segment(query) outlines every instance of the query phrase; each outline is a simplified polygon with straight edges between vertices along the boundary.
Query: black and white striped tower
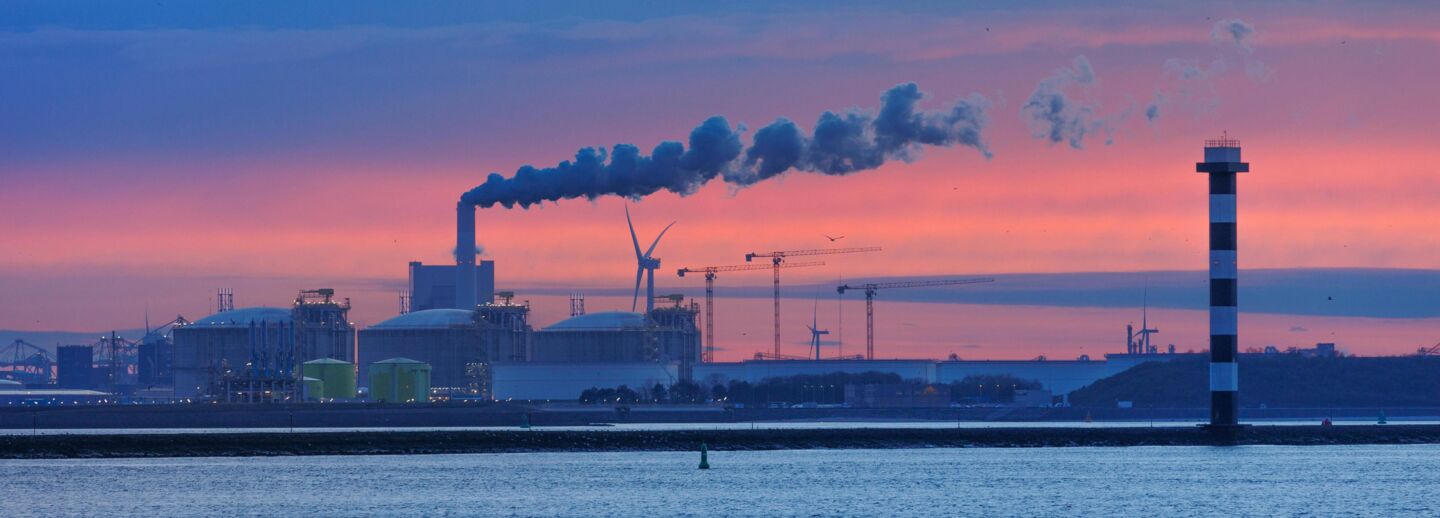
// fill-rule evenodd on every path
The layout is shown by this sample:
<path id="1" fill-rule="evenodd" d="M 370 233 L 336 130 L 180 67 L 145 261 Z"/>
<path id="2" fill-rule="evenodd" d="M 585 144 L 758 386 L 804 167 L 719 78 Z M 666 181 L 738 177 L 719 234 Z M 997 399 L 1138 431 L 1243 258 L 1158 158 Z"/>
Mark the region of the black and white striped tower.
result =
<path id="1" fill-rule="evenodd" d="M 1249 164 L 1241 161 L 1240 141 L 1223 137 L 1205 142 L 1204 162 L 1196 164 L 1196 172 L 1209 174 L 1210 296 L 1210 367 L 1211 415 L 1210 426 L 1216 428 L 1232 428 L 1238 426 L 1238 392 L 1237 285 L 1236 174 L 1249 171 Z"/>

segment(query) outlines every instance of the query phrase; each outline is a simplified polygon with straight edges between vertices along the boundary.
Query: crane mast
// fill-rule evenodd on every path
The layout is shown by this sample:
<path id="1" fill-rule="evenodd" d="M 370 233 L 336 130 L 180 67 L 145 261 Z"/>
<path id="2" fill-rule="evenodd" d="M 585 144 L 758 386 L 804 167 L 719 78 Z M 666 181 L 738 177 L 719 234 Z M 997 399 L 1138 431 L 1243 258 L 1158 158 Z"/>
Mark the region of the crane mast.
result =
<path id="1" fill-rule="evenodd" d="M 714 282 L 719 272 L 734 272 L 760 270 L 772 268 L 768 265 L 747 264 L 745 265 L 711 266 L 678 269 L 676 274 L 682 278 L 688 273 L 703 273 L 706 281 L 705 326 L 705 348 L 702 354 L 702 361 L 708 363 L 714 361 L 714 352 L 715 348 L 713 323 L 714 291 Z M 820 261 L 801 262 L 787 263 L 780 267 L 789 268 L 822 266 L 826 263 Z"/>
<path id="2" fill-rule="evenodd" d="M 934 280 L 928 281 L 907 281 L 883 283 L 869 283 L 854 285 L 842 285 L 837 287 L 837 292 L 843 295 L 847 290 L 863 290 L 866 298 L 866 359 L 874 360 L 874 316 L 873 303 L 874 297 L 878 290 L 885 289 L 894 289 L 945 286 L 994 282 L 994 278 L 974 278 L 969 279 Z"/>
<path id="3" fill-rule="evenodd" d="M 759 253 L 753 252 L 745 255 L 746 262 L 750 262 L 757 257 L 771 258 L 773 267 L 774 305 L 774 357 L 781 357 L 780 318 L 780 269 L 786 258 L 791 257 L 876 252 L 881 251 L 881 247 L 849 247 L 845 248 L 809 249 Z"/>

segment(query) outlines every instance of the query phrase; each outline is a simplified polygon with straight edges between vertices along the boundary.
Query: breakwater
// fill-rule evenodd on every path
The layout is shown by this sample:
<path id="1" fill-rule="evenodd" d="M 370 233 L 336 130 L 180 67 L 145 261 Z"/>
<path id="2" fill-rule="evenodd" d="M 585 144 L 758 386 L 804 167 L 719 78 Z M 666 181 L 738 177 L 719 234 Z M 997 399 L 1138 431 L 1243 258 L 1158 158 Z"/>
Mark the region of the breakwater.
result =
<path id="1" fill-rule="evenodd" d="M 1039 428 L 712 430 L 639 431 L 547 431 L 539 429 L 504 431 L 427 431 L 91 435 L 0 436 L 0 458 L 224 457 L 246 456 L 442 454 L 577 451 L 694 451 L 704 442 L 713 451 L 740 450 L 856 449 L 1014 447 L 1082 447 L 1260 445 L 1428 444 L 1440 444 L 1440 425 L 1355 425 L 1349 426 L 1253 426 L 1231 436 L 1194 428 Z"/>
<path id="2" fill-rule="evenodd" d="M 415 405 L 349 404 L 238 405 L 197 404 L 155 405 L 100 405 L 61 407 L 0 407 L 0 429 L 231 428 L 350 428 L 519 426 L 525 420 L 536 426 L 579 426 L 597 423 L 725 423 L 838 420 L 897 421 L 903 420 L 1011 422 L 1057 421 L 1079 422 L 1089 418 L 1097 421 L 1206 420 L 1207 408 L 1029 408 L 993 407 L 931 408 L 725 408 L 713 406 L 640 405 L 621 410 L 603 406 L 530 405 L 521 403 L 436 403 Z M 1391 418 L 1440 419 L 1440 408 L 1247 408 L 1241 411 L 1242 420 L 1313 419 L 1317 425 L 1322 418 L 1374 420 L 1383 413 Z"/>

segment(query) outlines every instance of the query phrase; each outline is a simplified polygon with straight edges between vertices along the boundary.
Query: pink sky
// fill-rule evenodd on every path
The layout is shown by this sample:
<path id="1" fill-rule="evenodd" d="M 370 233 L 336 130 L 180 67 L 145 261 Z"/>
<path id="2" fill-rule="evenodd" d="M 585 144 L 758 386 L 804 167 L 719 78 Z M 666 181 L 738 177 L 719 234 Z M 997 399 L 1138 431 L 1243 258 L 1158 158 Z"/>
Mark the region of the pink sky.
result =
<path id="1" fill-rule="evenodd" d="M 993 101 L 984 135 L 995 155 L 988 161 L 969 148 L 925 149 L 918 160 L 842 177 L 795 173 L 739 191 L 715 181 L 691 197 L 659 193 L 631 204 L 642 239 L 678 220 L 658 251 L 668 285 L 677 266 L 742 263 L 744 252 L 824 246 L 823 233 L 847 235 L 842 244 L 884 246 L 884 254 L 836 258 L 828 268 L 786 273 L 798 283 L 846 276 L 1198 269 L 1205 267 L 1206 180 L 1192 171 L 1204 140 L 1225 131 L 1241 140 L 1253 172 L 1240 180 L 1240 262 L 1248 268 L 1360 266 L 1435 269 L 1440 252 L 1435 165 L 1440 73 L 1428 65 L 1440 49 L 1440 17 L 1426 4 L 1370 9 L 1322 3 L 1142 10 L 1095 9 L 932 15 L 921 12 L 738 13 L 729 17 L 679 16 L 558 23 L 461 23 L 423 28 L 360 27 L 86 30 L 57 27 L 0 33 L 0 52 L 48 60 L 12 60 L 5 70 L 67 77 L 77 84 L 25 78 L 7 87 L 21 120 L 34 115 L 24 105 L 55 103 L 51 119 L 30 132 L 6 124 L 0 134 L 34 146 L 6 145 L 0 180 L 0 329 L 88 329 L 135 326 L 140 313 L 198 315 L 217 286 L 233 287 L 242 301 L 282 305 L 294 290 L 329 283 L 387 286 L 404 281 L 406 261 L 449 262 L 455 199 L 493 170 L 508 175 L 523 164 L 552 165 L 584 146 L 680 139 L 705 116 L 723 114 L 754 129 L 784 115 L 808 131 L 822 110 L 877 107 L 880 92 L 900 82 L 917 81 L 932 109 L 975 91 Z M 521 210 L 483 209 L 477 218 L 485 257 L 498 262 L 501 286 L 625 287 L 634 277 L 620 199 L 611 197 Z M 1079 150 L 1033 138 L 1019 110 L 1039 81 L 1082 54 L 1094 65 L 1097 83 L 1067 90 L 1109 122 L 1114 143 L 1097 133 Z M 394 312 L 388 287 L 357 291 L 357 320 L 371 323 Z M 1248 50 L 1211 40 L 1212 24 L 1226 17 L 1255 26 Z M 1227 63 L 1214 77 L 1188 81 L 1164 70 L 1168 59 Z M 110 84 L 64 74 L 99 67 L 116 73 Z M 1017 326 L 1032 355 L 1045 326 Z M 1167 100 L 1153 124 L 1143 114 L 1158 90 Z M 915 352 L 945 349 L 910 336 Z M 1247 75 L 1246 64 L 1259 63 L 1264 75 Z M 276 38 L 294 45 L 269 54 Z M 218 64 L 193 57 L 208 48 Z M 1103 324 L 1116 337 L 1123 321 Z M 443 44 L 439 59 L 422 50 Z"/>

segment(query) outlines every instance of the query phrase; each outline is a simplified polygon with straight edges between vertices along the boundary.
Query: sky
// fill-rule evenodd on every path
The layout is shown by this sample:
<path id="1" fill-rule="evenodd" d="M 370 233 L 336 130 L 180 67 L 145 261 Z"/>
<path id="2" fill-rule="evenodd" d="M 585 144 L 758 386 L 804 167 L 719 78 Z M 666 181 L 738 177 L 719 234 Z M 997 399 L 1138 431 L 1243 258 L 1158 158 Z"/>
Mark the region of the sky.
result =
<path id="1" fill-rule="evenodd" d="M 1242 269 L 1400 271 L 1429 276 L 1440 255 L 1434 137 L 1440 129 L 1440 73 L 1428 65 L 1440 49 L 1440 7 L 1424 2 L 1110 3 L 1031 2 L 990 6 L 950 3 L 727 2 L 722 4 L 549 2 L 519 4 L 348 2 L 12 2 L 0 26 L 0 330 L 92 330 L 136 327 L 144 314 L 202 316 L 218 287 L 233 288 L 240 304 L 284 305 L 296 290 L 330 285 L 355 298 L 358 324 L 393 316 L 408 261 L 451 262 L 455 201 L 495 173 L 508 178 L 523 166 L 553 167 L 588 147 L 613 153 L 617 144 L 633 144 L 645 155 L 667 140 L 690 148 L 690 132 L 715 115 L 723 116 L 745 154 L 779 117 L 810 137 L 823 113 L 877 118 L 885 92 L 912 82 L 923 95 L 913 109 L 970 132 L 885 148 L 878 165 L 845 172 L 807 163 L 759 182 L 742 157 L 708 180 L 629 199 L 611 195 L 478 211 L 479 240 L 504 289 L 623 291 L 633 281 L 634 259 L 623 220 L 627 202 L 643 240 L 676 221 L 657 249 L 663 268 L 741 263 L 745 252 L 830 246 L 824 234 L 846 236 L 836 244 L 884 247 L 883 253 L 836 256 L 823 268 L 788 271 L 785 278 L 802 286 L 865 277 L 1199 271 L 1205 267 L 1206 183 L 1194 170 L 1204 140 L 1225 134 L 1241 140 L 1252 172 L 1240 178 L 1240 260 Z M 1437 303 L 1412 293 L 1388 313 L 1358 311 L 1332 318 L 1435 317 Z M 663 275 L 660 289 L 696 289 L 696 283 Z M 763 285 L 763 276 L 734 279 L 735 285 Z M 1414 350 L 1398 342 L 1379 352 Z"/>

